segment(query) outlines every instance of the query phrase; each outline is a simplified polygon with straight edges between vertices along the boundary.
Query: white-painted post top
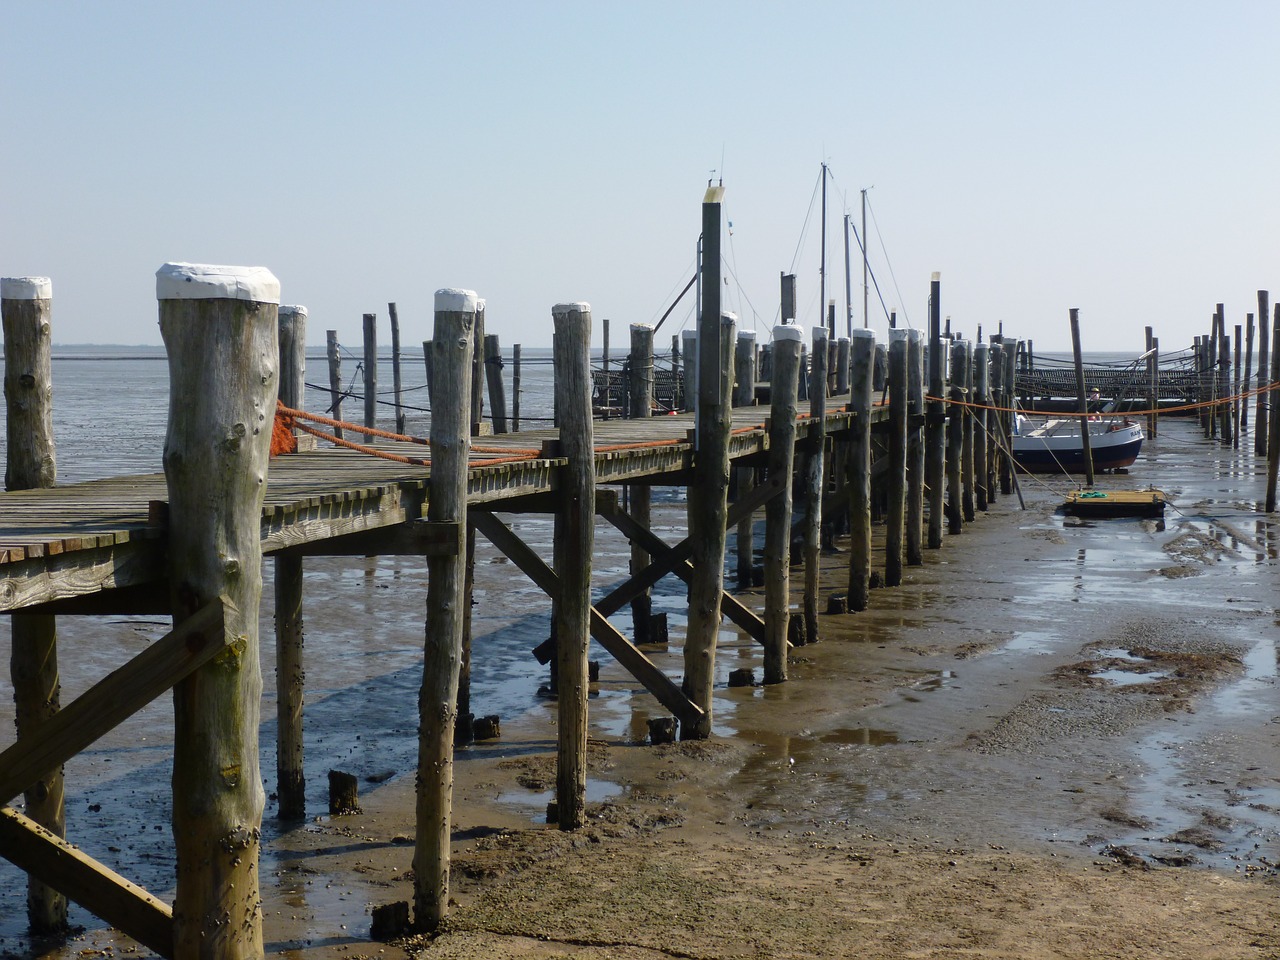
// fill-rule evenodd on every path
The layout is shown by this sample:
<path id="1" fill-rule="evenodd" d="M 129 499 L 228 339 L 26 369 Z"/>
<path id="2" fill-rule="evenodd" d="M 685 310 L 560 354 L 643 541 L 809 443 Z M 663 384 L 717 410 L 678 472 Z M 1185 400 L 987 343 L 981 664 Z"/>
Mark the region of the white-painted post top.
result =
<path id="1" fill-rule="evenodd" d="M 564 302 L 555 304 L 552 309 L 553 317 L 567 315 L 573 312 L 579 312 L 585 314 L 590 313 L 591 308 L 589 303 L 585 302 Z"/>
<path id="2" fill-rule="evenodd" d="M 477 314 L 485 312 L 486 307 L 486 299 L 477 297 L 476 302 L 475 311 Z"/>
<path id="3" fill-rule="evenodd" d="M 721 318 L 722 325 L 735 324 L 738 322 L 738 315 L 729 311 L 722 311 Z"/>
<path id="4" fill-rule="evenodd" d="M 908 340 L 911 332 L 905 328 L 891 328 L 888 332 L 890 343 Z"/>
<path id="5" fill-rule="evenodd" d="M 479 302 L 476 291 L 456 288 L 443 288 L 436 291 L 434 297 L 434 308 L 435 312 L 475 313 Z"/>
<path id="6" fill-rule="evenodd" d="M 638 333 L 652 330 L 652 325 L 644 323 L 632 323 L 630 326 L 630 330 L 634 333 Z"/>
<path id="7" fill-rule="evenodd" d="M 19 278 L 0 278 L 0 299 L 13 300 L 47 300 L 52 299 L 51 279 L 47 277 L 23 277 Z"/>
<path id="8" fill-rule="evenodd" d="M 912 328 L 907 330 L 908 343 L 918 343 L 922 342 L 923 338 L 921 331 L 917 329 Z"/>
<path id="9" fill-rule="evenodd" d="M 156 273 L 157 300 L 215 299 L 228 299 L 277 304 L 280 298 L 280 283 L 268 268 L 168 262 L 161 266 Z"/>
<path id="10" fill-rule="evenodd" d="M 816 340 L 820 339 L 824 341 L 828 338 L 828 330 L 826 326 L 817 326 L 812 329 L 813 338 Z"/>
<path id="11" fill-rule="evenodd" d="M 780 324 L 774 326 L 772 334 L 774 342 L 785 341 L 792 341 L 803 342 L 803 336 L 801 328 L 794 324 Z"/>
<path id="12" fill-rule="evenodd" d="M 851 332 L 851 340 L 871 340 L 874 344 L 875 338 L 875 334 L 873 330 L 863 328 L 865 329 L 856 329 Z"/>
<path id="13" fill-rule="evenodd" d="M 280 305 L 278 311 L 278 315 L 282 317 L 291 316 L 306 319 L 309 315 L 308 310 L 305 306 L 297 305 Z"/>
<path id="14" fill-rule="evenodd" d="M 740 341 L 750 341 L 754 342 L 756 339 L 756 332 L 753 330 L 745 330 L 737 332 L 737 339 Z"/>

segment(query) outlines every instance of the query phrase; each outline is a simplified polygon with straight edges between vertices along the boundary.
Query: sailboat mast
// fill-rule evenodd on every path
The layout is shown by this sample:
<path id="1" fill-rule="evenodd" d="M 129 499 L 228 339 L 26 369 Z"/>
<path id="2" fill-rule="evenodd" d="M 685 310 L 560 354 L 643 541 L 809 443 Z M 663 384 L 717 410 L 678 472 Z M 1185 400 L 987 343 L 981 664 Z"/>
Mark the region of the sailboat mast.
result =
<path id="1" fill-rule="evenodd" d="M 850 215 L 846 212 L 844 216 L 844 238 L 845 272 L 846 314 L 846 336 L 851 339 L 852 329 L 851 275 L 849 237 L 850 223 Z"/>
<path id="2" fill-rule="evenodd" d="M 862 212 L 862 223 L 861 246 L 863 257 L 863 281 L 864 303 L 864 329 L 868 328 L 868 275 L 866 211 L 867 189 L 863 188 L 861 192 Z"/>
<path id="3" fill-rule="evenodd" d="M 827 215 L 827 166 L 824 161 L 821 166 L 821 183 L 822 189 L 821 222 L 820 297 L 819 307 L 820 325 L 825 325 L 826 321 L 825 271 L 826 263 Z M 834 330 L 829 331 L 834 338 Z"/>

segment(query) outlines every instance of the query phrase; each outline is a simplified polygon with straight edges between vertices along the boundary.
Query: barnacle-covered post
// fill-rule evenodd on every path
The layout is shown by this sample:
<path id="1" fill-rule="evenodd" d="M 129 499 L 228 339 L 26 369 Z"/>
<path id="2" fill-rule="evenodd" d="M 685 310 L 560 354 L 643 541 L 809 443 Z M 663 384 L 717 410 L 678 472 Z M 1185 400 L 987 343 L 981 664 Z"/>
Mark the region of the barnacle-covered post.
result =
<path id="1" fill-rule="evenodd" d="M 6 404 L 6 490 L 22 490 L 55 486 L 56 462 L 52 423 L 51 328 L 52 288 L 48 277 L 25 277 L 0 279 L 0 312 L 3 316 L 4 358 L 4 388 Z M 61 709 L 55 616 L 44 614 L 13 614 L 11 670 L 13 685 L 18 738 L 34 737 L 39 727 Z M 59 836 L 65 836 L 64 776 L 60 767 L 48 771 L 23 794 L 27 816 Z M 32 933 L 53 933 L 67 926 L 67 900 L 62 894 L 38 880 L 28 879 L 28 918 Z"/>
<path id="2" fill-rule="evenodd" d="M 169 498 L 169 560 L 171 600 L 175 625 L 221 595 L 225 604 L 225 630 L 234 638 L 227 651 L 174 687 L 175 735 L 173 778 L 173 827 L 178 869 L 173 917 L 176 957 L 255 958 L 263 955 L 262 912 L 258 870 L 261 821 L 264 799 L 257 755 L 261 684 L 258 642 L 259 605 L 262 587 L 260 529 L 277 386 L 277 308 L 280 284 L 267 269 L 167 263 L 156 273 L 160 328 L 168 354 L 171 390 L 164 462 Z"/>
<path id="3" fill-rule="evenodd" d="M 424 931 L 435 930 L 447 912 L 449 884 L 454 739 L 465 614 L 465 530 L 467 522 L 467 481 L 472 394 L 473 344 L 478 300 L 474 291 L 447 289 L 436 291 L 432 351 L 433 397 L 430 436 L 431 470 L 427 522 L 449 533 L 453 548 L 428 557 L 428 585 L 423 679 L 419 697 L 419 739 L 414 866 L 415 928 Z"/>

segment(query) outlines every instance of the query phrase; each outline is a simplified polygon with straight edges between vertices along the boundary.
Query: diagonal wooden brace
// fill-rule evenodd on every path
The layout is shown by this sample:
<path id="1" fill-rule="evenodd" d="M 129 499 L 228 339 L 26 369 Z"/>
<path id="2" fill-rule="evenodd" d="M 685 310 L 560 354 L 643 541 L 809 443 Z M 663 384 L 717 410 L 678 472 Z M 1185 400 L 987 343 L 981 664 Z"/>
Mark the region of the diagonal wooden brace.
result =
<path id="1" fill-rule="evenodd" d="M 590 612 L 591 635 L 683 724 L 697 719 L 703 713 L 664 672 L 639 650 L 593 605 Z M 554 597 L 559 589 L 559 580 L 555 572 L 504 523 L 492 513 L 482 510 L 470 510 L 468 516 L 469 522 L 501 551 L 547 595 Z"/>
<path id="2" fill-rule="evenodd" d="M 63 839 L 11 808 L 3 807 L 0 811 L 0 854 L 33 877 L 53 888 L 161 956 L 174 957 L 174 937 L 172 911 L 169 906 L 74 847 Z"/>
<path id="3" fill-rule="evenodd" d="M 23 738 L 0 753 L 0 804 L 9 802 L 51 770 L 55 770 L 86 747 L 224 650 L 232 639 L 225 635 L 222 598 L 211 601 L 122 667 L 114 671 L 43 723 L 35 735 Z"/>

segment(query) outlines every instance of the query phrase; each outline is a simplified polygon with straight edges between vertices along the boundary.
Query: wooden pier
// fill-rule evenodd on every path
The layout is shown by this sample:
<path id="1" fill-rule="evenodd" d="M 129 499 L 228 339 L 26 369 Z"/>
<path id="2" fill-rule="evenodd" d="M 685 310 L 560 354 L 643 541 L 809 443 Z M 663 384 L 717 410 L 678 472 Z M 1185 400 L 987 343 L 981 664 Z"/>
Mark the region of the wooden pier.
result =
<path id="1" fill-rule="evenodd" d="M 765 683 L 787 682 L 787 650 L 822 638 L 816 556 L 836 525 L 850 533 L 848 589 L 830 597 L 826 615 L 853 615 L 872 604 L 872 516 L 889 521 L 884 584 L 891 588 L 931 550 L 975 521 L 1014 485 L 1007 448 L 1020 344 L 999 336 L 978 348 L 940 336 L 940 280 L 932 280 L 927 382 L 923 336 L 896 330 L 886 353 L 868 330 L 836 340 L 821 326 L 808 339 L 793 323 L 774 330 L 769 407 L 756 403 L 753 340 L 743 348 L 714 276 L 704 287 L 703 315 L 718 319 L 698 330 L 697 413 L 651 416 L 652 330 L 633 327 L 629 419 L 594 420 L 589 356 L 590 306 L 573 302 L 555 306 L 558 428 L 479 436 L 477 379 L 494 347 L 482 339 L 483 302 L 470 291 L 439 291 L 428 365 L 433 375 L 431 437 L 357 439 L 360 428 L 296 410 L 306 310 L 277 308 L 278 284 L 255 273 L 228 286 L 219 268 L 163 267 L 157 287 L 174 391 L 163 473 L 53 486 L 53 452 L 35 455 L 22 480 L 13 469 L 0 504 L 0 612 L 12 614 L 19 738 L 0 753 L 0 803 L 26 794 L 27 812 L 0 810 L 0 852 L 31 875 L 31 923 L 56 929 L 68 896 L 163 956 L 240 958 L 263 955 L 263 922 L 255 875 L 263 803 L 257 767 L 257 634 L 263 557 L 275 561 L 281 815 L 302 817 L 301 581 L 309 556 L 422 555 L 429 568 L 419 731 L 413 928 L 435 930 L 448 908 L 453 746 L 469 734 L 470 572 L 479 533 L 547 594 L 554 635 L 534 655 L 552 666 L 558 694 L 556 821 L 566 831 L 584 825 L 588 641 L 592 637 L 665 708 L 685 739 L 713 736 L 712 695 L 717 632 L 727 619 L 764 647 Z M 170 689 L 175 697 L 174 829 L 179 855 L 177 902 L 171 907 L 76 850 L 63 837 L 62 812 L 38 802 L 62 787 L 49 774 L 112 727 Z M 169 614 L 174 629 L 70 704 L 57 704 L 23 658 L 56 662 L 56 617 L 67 615 Z M 10 450 L 43 428 L 14 418 L 20 388 L 39 394 L 47 375 L 47 284 L 4 300 Z M 648 589 L 669 573 L 690 584 L 683 683 L 665 673 L 640 650 Z M 618 528 L 632 543 L 632 569 L 626 582 L 591 602 L 592 533 L 596 517 Z M 765 514 L 765 609 L 752 609 L 725 587 L 726 545 L 736 531 L 740 577 L 751 578 L 752 518 Z M 689 490 L 689 536 L 666 543 L 649 528 L 647 490 L 664 484 Z M 520 512 L 555 516 L 554 558 L 539 557 L 502 518 Z M 327 429 L 340 441 L 266 458 L 271 439 Z M 632 603 L 638 636 L 627 637 L 608 617 Z M 793 610 L 787 568 L 804 561 L 804 587 Z M 23 351 L 15 332 L 23 323 L 45 330 Z M 719 202 L 708 202 L 703 231 L 718 230 Z"/>

